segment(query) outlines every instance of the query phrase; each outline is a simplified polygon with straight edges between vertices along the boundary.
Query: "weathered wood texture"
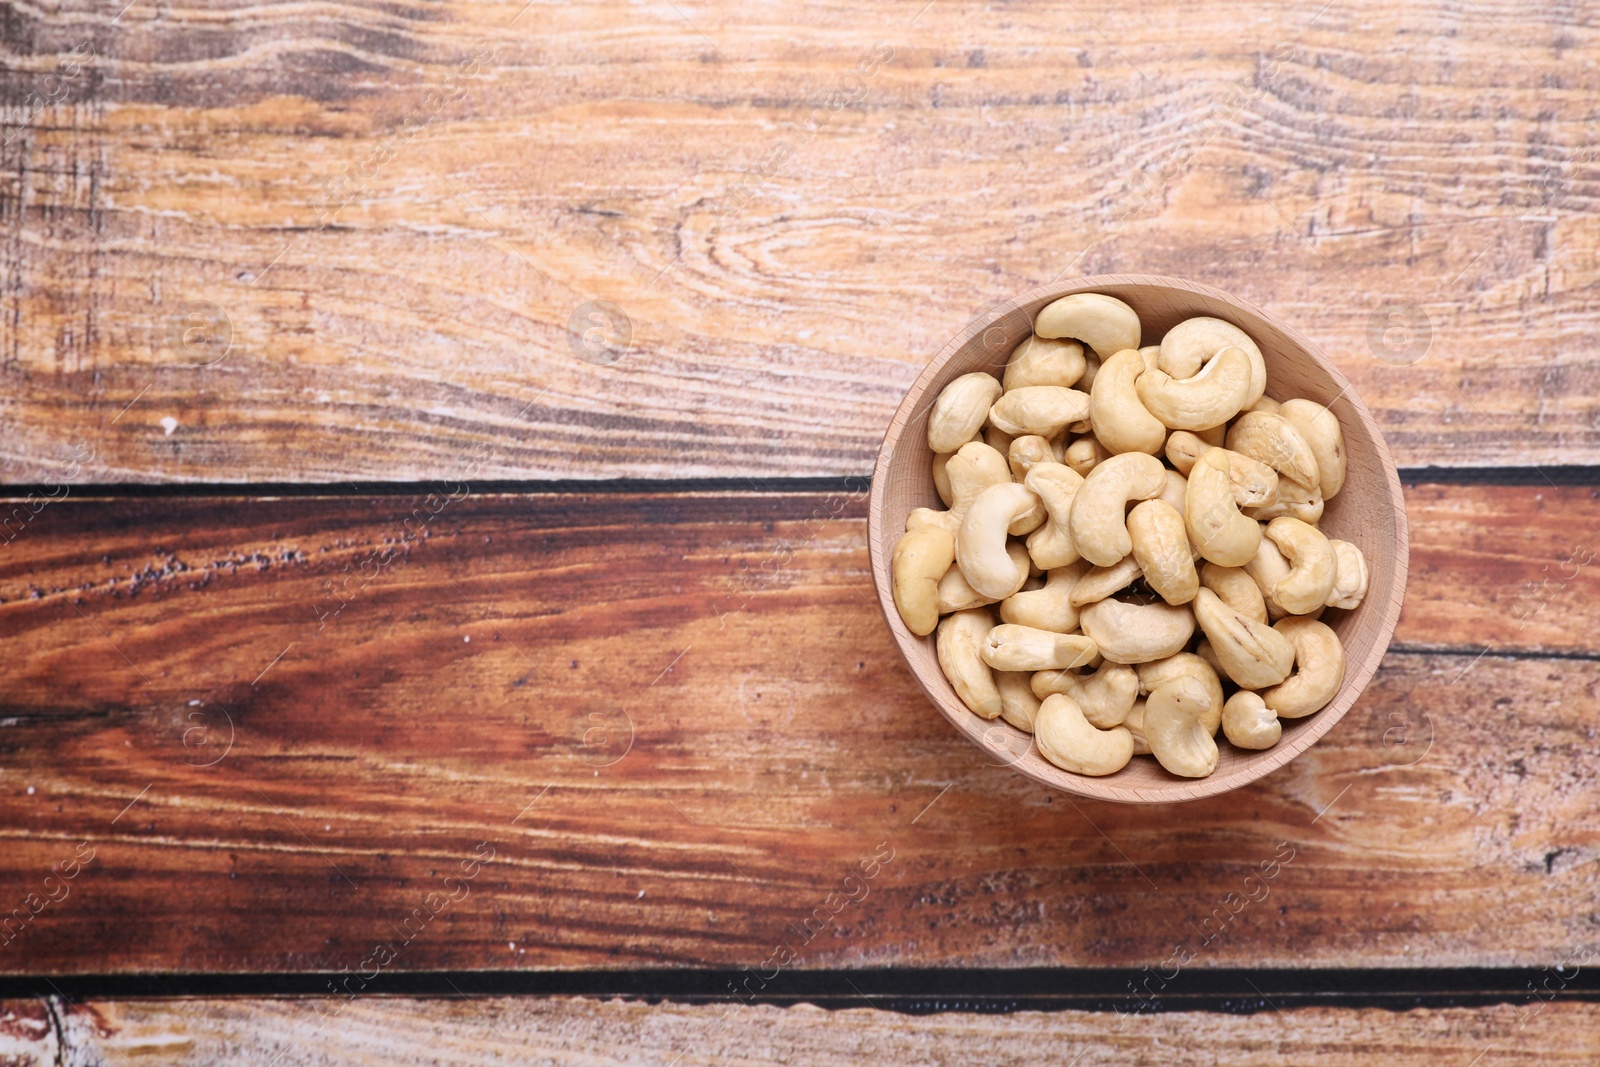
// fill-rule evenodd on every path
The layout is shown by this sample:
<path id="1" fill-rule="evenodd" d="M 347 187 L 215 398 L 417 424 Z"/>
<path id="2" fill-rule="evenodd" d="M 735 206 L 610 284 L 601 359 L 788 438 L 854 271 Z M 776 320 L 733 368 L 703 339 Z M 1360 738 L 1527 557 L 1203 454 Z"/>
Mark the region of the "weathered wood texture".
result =
<path id="1" fill-rule="evenodd" d="M 1600 1008 L 1585 1003 L 1524 1004 L 1403 1012 L 1314 1008 L 1240 1016 L 1193 1013 L 1142 1015 L 1118 1025 L 1116 1015 L 1077 1012 L 908 1016 L 867 1008 L 825 1012 L 815 1008 L 659 1005 L 563 998 L 444 1000 L 381 998 L 352 1003 L 334 1018 L 320 1014 L 334 1009 L 306 999 L 93 1002 L 76 1006 L 30 1001 L 0 1002 L 0 1054 L 17 1067 L 89 1063 L 203 1065 L 219 1063 L 441 1065 L 511 1062 L 542 1065 L 860 1064 L 879 1063 L 1034 1065 L 1040 1062 L 1110 1065 L 1277 1067 L 1285 1062 L 1321 1067 L 1366 1067 L 1378 1061 L 1444 1067 L 1470 1064 L 1587 1065 L 1600 1055 Z"/>
<path id="2" fill-rule="evenodd" d="M 256 7 L 229 0 L 171 10 L 138 0 L 124 12 L 72 0 L 60 6 L 10 5 L 5 20 L 0 181 L 0 479 L 28 483 L 55 477 L 75 444 L 96 449 L 85 480 L 332 481 L 479 476 L 513 478 L 865 474 L 895 403 L 923 363 L 978 310 L 1062 274 L 1144 272 L 1196 277 L 1263 305 L 1325 346 L 1377 413 L 1403 466 L 1599 463 L 1594 122 L 1594 13 L 1566 5 L 1206 2 L 1173 14 L 1154 4 L 867 5 L 439 3 Z M 630 346 L 618 362 L 620 330 L 586 303 L 612 301 L 629 322 Z"/>
<path id="3" fill-rule="evenodd" d="M 1532 645 L 1593 655 L 1595 566 L 1581 567 L 1521 634 L 1495 619 L 1546 559 L 1560 559 L 1595 507 L 1590 489 L 1414 489 L 1416 607 L 1371 691 L 1325 740 L 1286 769 L 1238 793 L 1170 809 L 1137 810 L 1068 800 L 992 765 L 918 696 L 871 600 L 860 499 L 801 494 L 438 498 L 438 515 L 404 530 L 414 499 L 70 500 L 48 506 L 0 555 L 0 651 L 8 664 L 0 706 L 0 914 L 66 886 L 0 948 L 4 972 L 403 969 L 759 964 L 785 942 L 804 965 L 1145 965 L 1189 943 L 1199 966 L 1544 965 L 1590 945 L 1600 828 L 1591 800 L 1600 772 L 1594 740 L 1600 661 L 1522 658 Z M 845 882 L 880 846 L 894 853 L 869 882 Z M 483 843 L 494 853 L 468 881 L 447 882 Z M 1246 876 L 1293 852 L 1268 884 Z M 67 883 L 45 879 L 92 849 Z M 1528 537 L 1492 535 L 1521 521 Z"/>

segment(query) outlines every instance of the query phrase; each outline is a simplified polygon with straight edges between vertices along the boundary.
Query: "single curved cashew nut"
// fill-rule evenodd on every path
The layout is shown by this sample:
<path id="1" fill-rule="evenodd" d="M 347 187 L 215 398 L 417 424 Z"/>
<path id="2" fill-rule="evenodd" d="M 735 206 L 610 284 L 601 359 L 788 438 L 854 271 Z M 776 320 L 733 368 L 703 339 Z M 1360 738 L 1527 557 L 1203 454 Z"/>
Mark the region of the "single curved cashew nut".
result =
<path id="1" fill-rule="evenodd" d="M 1161 450 L 1167 438 L 1167 427 L 1145 408 L 1134 384 L 1146 368 L 1144 359 L 1137 350 L 1125 349 L 1104 360 L 1090 393 L 1089 417 L 1096 437 L 1112 453 L 1145 453 L 1153 455 Z"/>
<path id="2" fill-rule="evenodd" d="M 1277 714 L 1266 706 L 1259 693 L 1249 690 L 1241 690 L 1232 695 L 1224 705 L 1222 727 L 1225 737 L 1236 747 L 1255 750 L 1271 748 L 1280 740 L 1282 729 Z"/>
<path id="3" fill-rule="evenodd" d="M 994 669 L 1004 671 L 1033 671 L 1057 669 L 1070 669 L 1086 665 L 1099 653 L 1094 642 L 1081 634 L 1063 634 L 1015 624 L 1003 623 L 990 629 L 981 651 L 984 662 Z"/>
<path id="4" fill-rule="evenodd" d="M 1081 344 L 1071 340 L 1042 338 L 1031 334 L 1012 353 L 1003 373 L 1002 384 L 1005 391 L 1031 386 L 1048 386 L 1071 387 L 1082 377 L 1086 362 Z"/>
<path id="5" fill-rule="evenodd" d="M 1070 519 L 1073 502 L 1085 480 L 1068 466 L 1051 462 L 1040 462 L 1033 465 L 1023 480 L 1026 487 L 1036 494 L 1048 516 L 1047 522 L 1028 537 L 1027 548 L 1033 563 L 1044 570 L 1052 570 L 1076 562 L 1080 555 L 1072 535 Z"/>
<path id="6" fill-rule="evenodd" d="M 1278 479 L 1276 498 L 1268 503 L 1243 508 L 1246 515 L 1262 521 L 1269 521 L 1284 515 L 1312 524 L 1319 522 L 1324 510 L 1324 499 L 1318 486 L 1307 487 L 1287 479 Z"/>
<path id="7" fill-rule="evenodd" d="M 1160 601 L 1145 605 L 1132 604 L 1114 599 L 1105 599 L 1080 609 L 1080 625 L 1084 634 L 1090 637 L 1106 660 L 1117 663 L 1137 664 L 1170 656 L 1183 649 L 1193 634 L 1196 618 L 1187 606 L 1172 606 Z"/>
<path id="8" fill-rule="evenodd" d="M 1014 436 L 1037 435 L 1049 438 L 1060 433 L 1070 424 L 1090 415 L 1090 394 L 1056 386 L 1026 386 L 1012 390 L 999 397 L 989 409 L 988 419 L 994 427 Z"/>
<path id="9" fill-rule="evenodd" d="M 1000 615 L 1002 621 L 1067 634 L 1078 627 L 1079 608 L 1071 603 L 1071 592 L 1089 565 L 1082 560 L 1066 566 L 1050 569 L 1044 587 L 1034 590 L 1020 591 L 1000 602 Z"/>
<path id="10" fill-rule="evenodd" d="M 1035 742 L 1045 759 L 1064 770 L 1091 776 L 1101 776 L 1113 773 L 1125 767 L 1133 755 L 1133 740 L 1128 730 L 1120 726 L 1107 730 L 1099 730 L 1089 723 L 1082 710 L 1069 696 L 1053 693 L 1043 700 L 1034 720 Z"/>
<path id="11" fill-rule="evenodd" d="M 1321 497 L 1329 500 L 1341 490 L 1346 474 L 1346 461 L 1342 432 L 1338 418 L 1326 407 L 1306 399 L 1290 399 L 1281 405 L 1278 413 L 1292 424 L 1309 445 L 1316 459 Z"/>
<path id="12" fill-rule="evenodd" d="M 1330 544 L 1334 550 L 1336 565 L 1336 576 L 1333 590 L 1326 601 L 1326 606 L 1345 609 L 1358 607 L 1366 593 L 1369 579 L 1367 566 L 1364 557 L 1359 548 L 1350 542 L 1330 538 Z"/>
<path id="13" fill-rule="evenodd" d="M 1294 648 L 1288 639 L 1270 627 L 1232 610 L 1208 589 L 1202 587 L 1192 605 L 1194 615 L 1210 644 L 1212 652 L 1225 674 L 1243 688 L 1258 689 L 1277 684 L 1286 678 L 1293 664 Z"/>
<path id="14" fill-rule="evenodd" d="M 1028 472 L 1035 465 L 1041 463 L 1060 463 L 1060 457 L 1053 448 L 1050 439 L 1037 435 L 1022 435 L 1013 439 L 1009 448 L 1007 459 L 1014 481 L 1024 482 Z"/>
<path id="15" fill-rule="evenodd" d="M 1289 613 L 1299 615 L 1310 613 L 1324 606 L 1333 590 L 1336 574 L 1334 551 L 1326 537 L 1314 526 L 1290 517 L 1274 518 L 1267 526 L 1264 536 L 1278 547 L 1290 564 L 1289 573 L 1279 580 L 1272 593 L 1273 599 Z"/>
<path id="16" fill-rule="evenodd" d="M 1033 694 L 1042 699 L 1052 694 L 1063 694 L 1072 698 L 1080 707 L 1088 721 L 1098 729 L 1108 729 L 1122 723 L 1138 695 L 1139 685 L 1136 673 L 1127 665 L 1104 662 L 1093 674 L 1085 676 L 1066 670 L 1041 671 L 1034 674 L 1030 683 Z"/>
<path id="17" fill-rule="evenodd" d="M 1129 732 L 1133 740 L 1133 750 L 1135 755 L 1151 755 L 1151 751 L 1144 733 L 1144 717 L 1147 705 L 1146 698 L 1142 697 L 1135 701 L 1134 705 L 1122 724 Z"/>
<path id="18" fill-rule="evenodd" d="M 1216 353 L 1197 374 L 1188 378 L 1175 378 L 1158 368 L 1145 370 L 1135 381 L 1136 391 L 1144 407 L 1168 428 L 1194 431 L 1222 425 L 1238 414 L 1251 387 L 1251 362 L 1244 349 L 1230 345 Z"/>
<path id="19" fill-rule="evenodd" d="M 1273 627 L 1294 646 L 1295 672 L 1280 684 L 1261 691 L 1264 704 L 1282 718 L 1297 718 L 1312 714 L 1326 705 L 1338 691 L 1343 681 L 1346 666 L 1344 651 L 1336 633 L 1324 623 L 1304 618 L 1284 618 Z"/>
<path id="20" fill-rule="evenodd" d="M 924 636 L 933 632 L 938 623 L 938 583 L 954 560 L 954 537 L 949 531 L 938 525 L 928 525 L 902 535 L 892 553 L 893 597 L 902 619 L 915 635 Z"/>
<path id="21" fill-rule="evenodd" d="M 1190 676 L 1197 679 L 1205 686 L 1209 701 L 1202 720 L 1207 729 L 1214 735 L 1221 722 L 1224 706 L 1223 689 L 1220 676 L 1215 667 L 1194 653 L 1180 652 L 1166 658 L 1136 666 L 1140 693 L 1148 696 L 1158 688 L 1182 676 Z"/>
<path id="22" fill-rule="evenodd" d="M 1184 514 L 1161 499 L 1151 499 L 1138 504 L 1127 514 L 1126 527 L 1132 541 L 1132 554 L 1149 587 L 1169 604 L 1178 605 L 1192 600 L 1200 584 L 1194 561 L 1194 551 L 1188 539 Z"/>
<path id="23" fill-rule="evenodd" d="M 1212 447 L 1192 432 L 1178 429 L 1170 434 L 1165 445 L 1165 454 L 1168 460 L 1179 473 L 1187 477 L 1198 458 Z"/>
<path id="24" fill-rule="evenodd" d="M 1100 294 L 1082 293 L 1060 298 L 1042 308 L 1035 320 L 1035 333 L 1042 338 L 1071 338 L 1084 342 L 1103 360 L 1122 349 L 1138 349 L 1141 337 L 1141 326 L 1138 316 L 1128 304 L 1116 298 Z"/>
<path id="25" fill-rule="evenodd" d="M 1008 529 L 1015 520 L 1026 517 L 1038 502 L 1038 497 L 1025 486 L 1008 481 L 985 489 L 968 509 L 956 533 L 956 552 L 961 571 L 974 590 L 994 600 L 1003 599 L 1016 591 L 1027 576 L 1025 570 L 1020 580 L 1006 549 Z"/>
<path id="26" fill-rule="evenodd" d="M 1311 488 L 1319 487 L 1320 483 L 1316 457 L 1309 444 L 1296 428 L 1283 415 L 1252 410 L 1243 414 L 1230 427 L 1226 436 L 1226 448 L 1261 461 L 1276 471 L 1281 477 Z"/>
<path id="27" fill-rule="evenodd" d="M 1024 672 L 996 672 L 996 682 L 1001 700 L 1001 716 L 1007 723 L 1025 732 L 1032 732 L 1035 717 L 1040 705 L 1040 698 L 1035 695 L 1030 687 L 1031 674 Z"/>
<path id="28" fill-rule="evenodd" d="M 951 484 L 947 471 L 947 464 L 955 453 L 935 453 L 932 462 L 932 475 L 937 493 L 947 509 L 952 505 L 954 499 Z"/>
<path id="29" fill-rule="evenodd" d="M 987 372 L 974 372 L 957 377 L 942 390 L 934 404 L 928 420 L 928 445 L 936 453 L 954 452 L 977 436 L 989 414 L 991 406 L 1003 394 L 1000 382 Z"/>
<path id="30" fill-rule="evenodd" d="M 986 606 L 1007 599 L 987 597 L 971 587 L 961 570 L 958 563 L 951 566 L 941 578 L 938 585 L 938 611 L 942 615 L 952 612 Z M 1007 595 L 1015 595 L 1026 583 L 1029 573 L 1029 559 L 1025 548 L 1021 543 L 1009 542 L 1006 547 L 1007 554 L 1017 575 L 1017 588 Z"/>
<path id="31" fill-rule="evenodd" d="M 939 623 L 936 640 L 936 653 L 941 669 L 964 704 L 975 713 L 988 720 L 997 717 L 1002 709 L 1002 702 L 992 670 L 982 659 L 982 649 L 993 624 L 992 615 L 985 609 L 974 609 L 949 614 Z"/>
<path id="32" fill-rule="evenodd" d="M 1202 585 L 1217 595 L 1228 608 L 1264 625 L 1269 621 L 1268 611 L 1263 594 L 1256 582 L 1243 568 L 1224 567 L 1208 562 L 1200 569 L 1199 578 Z"/>
<path id="33" fill-rule="evenodd" d="M 1242 568 L 1256 584 L 1263 597 L 1270 619 L 1275 620 L 1289 613 L 1273 596 L 1279 582 L 1289 575 L 1290 564 L 1273 541 L 1263 538 L 1251 560 L 1247 561 Z"/>
<path id="34" fill-rule="evenodd" d="M 1262 535 L 1260 525 L 1240 512 L 1232 483 L 1227 449 L 1210 448 L 1191 468 L 1188 478 L 1184 517 L 1189 540 L 1205 559 L 1223 566 L 1241 566 L 1254 555 Z"/>
<path id="35" fill-rule="evenodd" d="M 1143 731 L 1151 752 L 1163 768 L 1176 775 L 1194 778 L 1204 777 L 1216 770 L 1219 754 L 1213 736 L 1214 727 L 1208 728 L 1205 721 L 1211 707 L 1211 694 L 1197 676 L 1184 674 L 1159 686 L 1147 698 L 1143 726 Z"/>
<path id="36" fill-rule="evenodd" d="M 1174 378 L 1189 378 L 1198 373 L 1204 363 L 1224 348 L 1236 346 L 1245 352 L 1251 365 L 1251 383 L 1242 407 L 1249 407 L 1263 395 L 1268 380 L 1265 363 L 1259 348 L 1243 330 L 1221 319 L 1201 316 L 1184 320 L 1167 331 L 1160 345 L 1159 368 Z"/>
<path id="37" fill-rule="evenodd" d="M 1156 499 L 1164 501 L 1181 515 L 1186 509 L 1187 484 L 1186 477 L 1173 470 L 1168 470 L 1163 473 L 1167 484 Z"/>
<path id="38" fill-rule="evenodd" d="M 1066 447 L 1062 461 L 1081 476 L 1086 476 L 1097 465 L 1110 457 L 1111 452 L 1093 436 L 1085 436 L 1073 442 Z"/>
<path id="39" fill-rule="evenodd" d="M 1084 573 L 1075 586 L 1070 596 L 1073 606 L 1080 609 L 1085 606 L 1110 597 L 1126 588 L 1141 577 L 1142 573 L 1138 561 L 1131 554 L 1111 567 L 1095 567 Z"/>
<path id="40" fill-rule="evenodd" d="M 1166 488 L 1165 469 L 1155 457 L 1141 452 L 1130 452 L 1112 456 L 1095 466 L 1085 478 L 1073 501 L 1070 518 L 1070 526 L 1074 543 L 1079 553 L 1095 565 L 1110 567 L 1132 553 L 1132 543 L 1125 524 L 1126 504 L 1131 501 L 1148 499 L 1158 495 Z"/>

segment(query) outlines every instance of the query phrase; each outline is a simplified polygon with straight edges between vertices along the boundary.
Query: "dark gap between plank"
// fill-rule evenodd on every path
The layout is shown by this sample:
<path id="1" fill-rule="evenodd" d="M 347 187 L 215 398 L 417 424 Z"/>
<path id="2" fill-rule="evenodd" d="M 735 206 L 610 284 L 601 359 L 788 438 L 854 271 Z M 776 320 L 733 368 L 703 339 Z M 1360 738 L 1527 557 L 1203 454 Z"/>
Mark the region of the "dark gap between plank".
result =
<path id="1" fill-rule="evenodd" d="M 739 1002 L 785 1006 L 806 1003 L 829 1009 L 872 1007 L 911 1015 L 956 1012 L 1078 1011 L 1131 1014 L 1184 1011 L 1248 1014 L 1297 1007 L 1377 1008 L 1387 1010 L 1541 1003 L 1552 1000 L 1600 1002 L 1600 974 L 1574 966 L 1545 968 L 1180 970 L 1175 975 L 1147 969 L 890 969 L 781 972 L 765 981 L 753 970 L 495 971 L 381 973 L 361 986 L 358 977 L 345 973 L 17 976 L 0 978 L 0 998 L 57 996 L 71 1001 L 144 997 L 349 996 L 335 991 L 343 980 L 360 996 L 571 996 L 661 1002 L 720 1004 Z"/>
<path id="2" fill-rule="evenodd" d="M 865 493 L 870 486 L 869 477 L 852 475 L 843 477 L 699 478 L 660 480 L 638 479 L 581 480 L 482 480 L 466 484 L 469 495 L 639 494 L 658 495 L 689 493 Z M 311 497 L 366 497 L 426 495 L 431 492 L 459 492 L 462 484 L 448 477 L 430 481 L 404 482 L 285 483 L 87 483 L 67 485 L 66 497 L 92 499 L 118 498 Z M 1400 480 L 1407 485 L 1440 485 L 1526 487 L 1600 486 L 1600 465 L 1533 467 L 1442 467 L 1400 468 Z M 21 484 L 0 487 L 0 498 L 61 497 L 61 485 Z"/>

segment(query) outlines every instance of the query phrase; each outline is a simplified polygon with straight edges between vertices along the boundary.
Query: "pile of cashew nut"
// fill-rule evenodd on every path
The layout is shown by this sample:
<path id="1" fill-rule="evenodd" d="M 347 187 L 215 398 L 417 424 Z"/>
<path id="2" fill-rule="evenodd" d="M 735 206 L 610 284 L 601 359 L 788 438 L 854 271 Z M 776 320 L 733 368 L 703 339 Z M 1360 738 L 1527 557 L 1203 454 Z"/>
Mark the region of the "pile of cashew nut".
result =
<path id="1" fill-rule="evenodd" d="M 1340 423 L 1328 408 L 1305 399 L 1271 400 L 1264 361 L 1256 343 L 1238 327 L 1210 316 L 1187 319 L 1144 348 L 1140 320 L 1130 305 L 1104 294 L 1075 294 L 1044 306 L 998 380 L 987 372 L 962 375 L 941 391 L 927 420 L 935 486 L 948 510 L 915 509 L 893 553 L 893 595 L 903 622 L 918 636 L 935 633 L 940 668 L 970 711 L 1032 733 L 1042 757 L 1073 773 L 1107 776 L 1146 754 L 1176 776 L 1205 777 L 1218 766 L 1217 731 L 1237 748 L 1263 750 L 1279 742 L 1282 720 L 1308 716 L 1325 706 L 1342 685 L 1346 657 L 1336 632 L 1318 618 L 1327 609 L 1354 609 L 1366 593 L 1369 573 L 1360 549 L 1318 530 L 1325 503 L 1341 490 L 1346 467 Z"/>

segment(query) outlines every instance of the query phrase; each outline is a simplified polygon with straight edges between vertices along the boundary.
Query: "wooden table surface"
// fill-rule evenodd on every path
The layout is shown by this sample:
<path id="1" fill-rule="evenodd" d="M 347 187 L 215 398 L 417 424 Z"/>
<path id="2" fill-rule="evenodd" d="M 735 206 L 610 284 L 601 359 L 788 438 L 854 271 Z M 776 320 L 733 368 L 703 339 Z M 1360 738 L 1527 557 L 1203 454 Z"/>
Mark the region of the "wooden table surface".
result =
<path id="1" fill-rule="evenodd" d="M 408 1062 L 954 1062 L 1343 1063 L 1593 1062 L 1600 1053 L 1600 813 L 1600 161 L 1600 8 L 1503 3 L 1010 3 L 273 3 L 0 5 L 0 919 L 0 1062 Z M 1255 301 L 1324 345 L 1375 414 L 1402 469 L 1413 541 L 1405 614 L 1376 683 L 1329 736 L 1289 767 L 1237 793 L 1179 807 L 1131 808 L 1074 800 L 991 765 L 918 695 L 874 604 L 864 536 L 866 482 L 884 425 L 920 366 L 973 315 L 1052 279 L 1110 271 L 1189 276 Z M 1241 901 L 1245 874 L 1276 862 L 1267 897 Z"/>

